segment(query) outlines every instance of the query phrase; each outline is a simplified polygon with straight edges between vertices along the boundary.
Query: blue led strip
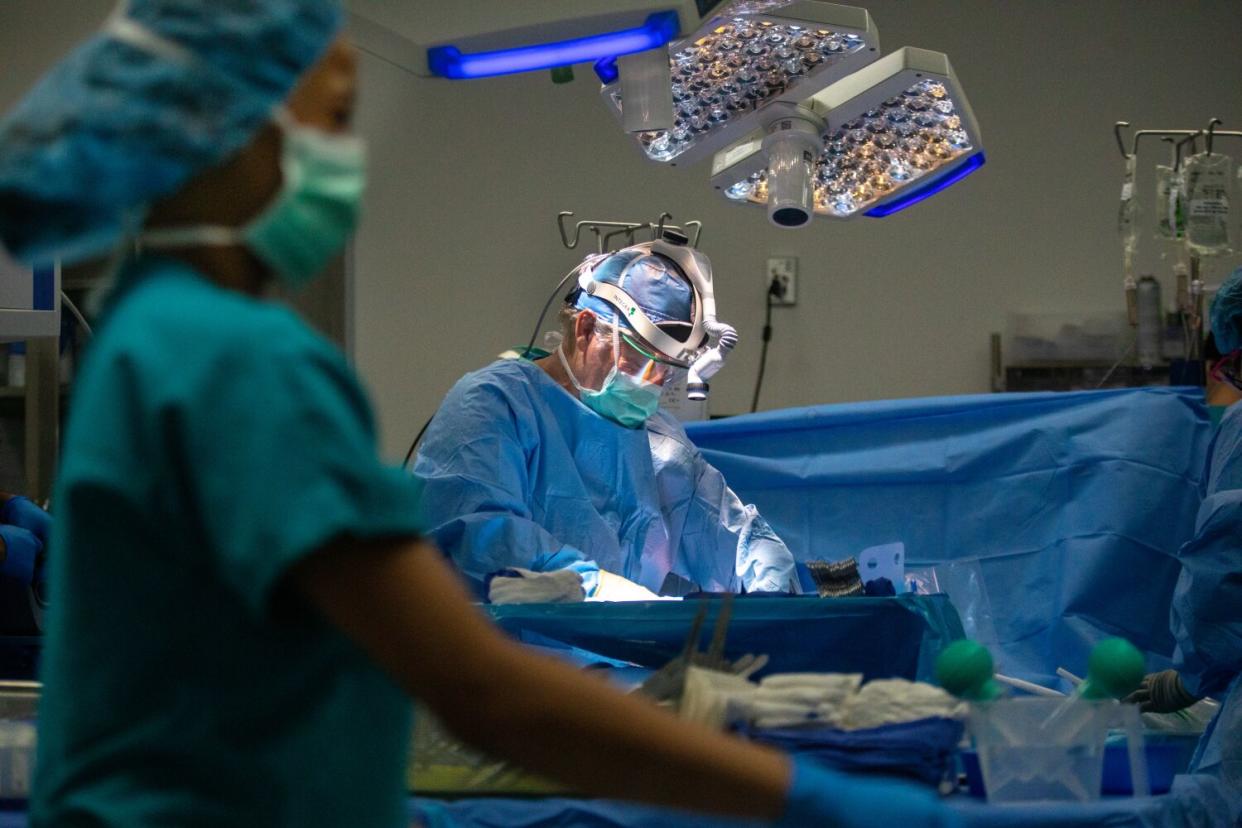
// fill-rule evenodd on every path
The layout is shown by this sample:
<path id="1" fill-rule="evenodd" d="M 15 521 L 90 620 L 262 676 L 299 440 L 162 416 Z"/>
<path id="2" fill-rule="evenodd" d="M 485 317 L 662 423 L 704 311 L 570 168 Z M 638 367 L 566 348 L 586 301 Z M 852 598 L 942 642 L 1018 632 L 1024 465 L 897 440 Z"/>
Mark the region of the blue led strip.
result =
<path id="1" fill-rule="evenodd" d="M 900 211 L 939 192 L 966 177 L 984 165 L 986 159 L 983 151 L 979 151 L 949 173 L 903 194 L 892 201 L 868 210 L 864 215 L 877 218 L 884 217 Z"/>
<path id="2" fill-rule="evenodd" d="M 452 79 L 467 79 L 525 72 L 594 61 L 664 46 L 677 36 L 680 26 L 678 14 L 671 10 L 650 14 L 641 26 L 622 30 L 538 45 L 531 45 L 471 54 L 463 53 L 452 44 L 428 49 L 427 55 L 429 68 L 434 75 Z"/>
<path id="3" fill-rule="evenodd" d="M 33 301 L 32 308 L 37 311 L 50 311 L 55 309 L 55 270 L 53 265 L 41 265 L 35 267 L 33 271 Z"/>
<path id="4" fill-rule="evenodd" d="M 619 76 L 619 71 L 617 65 L 617 60 L 615 56 L 609 56 L 596 62 L 593 67 L 596 74 L 602 84 L 607 85 L 617 80 Z"/>

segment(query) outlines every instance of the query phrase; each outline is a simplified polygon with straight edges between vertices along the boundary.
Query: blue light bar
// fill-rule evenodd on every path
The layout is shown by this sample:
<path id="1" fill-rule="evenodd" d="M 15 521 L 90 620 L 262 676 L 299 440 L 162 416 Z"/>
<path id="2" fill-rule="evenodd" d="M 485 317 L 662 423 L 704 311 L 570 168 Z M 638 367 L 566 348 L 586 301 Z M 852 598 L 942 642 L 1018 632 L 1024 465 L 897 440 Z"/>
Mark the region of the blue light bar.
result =
<path id="1" fill-rule="evenodd" d="M 900 211 L 939 192 L 966 177 L 984 165 L 986 158 L 982 150 L 965 160 L 962 164 L 946 175 L 909 191 L 890 202 L 873 208 L 864 214 L 869 217 L 881 218 Z"/>
<path id="2" fill-rule="evenodd" d="M 639 27 L 538 45 L 531 45 L 471 54 L 462 53 L 456 46 L 448 45 L 431 48 L 427 51 L 428 66 L 434 75 L 452 79 L 470 79 L 545 69 L 633 53 L 664 46 L 677 36 L 680 26 L 678 14 L 671 10 L 650 14 Z"/>
<path id="3" fill-rule="evenodd" d="M 607 85 L 617 80 L 619 73 L 616 57 L 609 56 L 596 62 L 593 67 L 596 74 L 602 84 Z"/>

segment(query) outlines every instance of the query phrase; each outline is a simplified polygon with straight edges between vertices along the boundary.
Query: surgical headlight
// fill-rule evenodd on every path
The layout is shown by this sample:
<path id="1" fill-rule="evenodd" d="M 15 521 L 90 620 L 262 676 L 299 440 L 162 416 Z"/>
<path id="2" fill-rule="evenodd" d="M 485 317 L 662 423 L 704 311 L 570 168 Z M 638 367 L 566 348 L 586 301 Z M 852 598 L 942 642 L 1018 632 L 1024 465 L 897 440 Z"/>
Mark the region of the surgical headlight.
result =
<path id="1" fill-rule="evenodd" d="M 651 320 L 635 300 L 622 289 L 611 283 L 596 281 L 592 275 L 594 268 L 583 268 L 579 281 L 580 289 L 609 303 L 630 326 L 649 354 L 657 352 L 663 356 L 662 361 L 686 370 L 687 397 L 692 400 L 705 400 L 709 390 L 708 380 L 722 368 L 728 355 L 738 342 L 738 335 L 733 327 L 717 319 L 710 261 L 688 246 L 661 239 L 624 248 L 662 256 L 674 262 L 689 282 L 694 292 L 693 318 L 687 325 L 689 332 L 684 338 L 675 337 Z"/>
<path id="2" fill-rule="evenodd" d="M 734 203 L 765 205 L 774 224 L 797 227 L 798 211 L 844 220 L 860 214 L 879 218 L 898 211 L 965 177 L 984 163 L 979 127 L 946 55 L 907 46 L 821 92 L 799 106 L 786 108 L 785 118 L 771 126 L 766 134 L 756 133 L 717 154 L 713 164 L 713 186 Z M 813 151 L 813 162 L 807 167 L 805 155 L 794 160 L 796 150 Z M 806 140 L 815 131 L 815 142 Z"/>
<path id="3" fill-rule="evenodd" d="M 593 275 L 595 267 L 584 268 L 579 277 L 579 286 L 583 291 L 604 301 L 615 309 L 620 319 L 624 319 L 648 352 L 660 354 L 663 361 L 679 367 L 687 368 L 699 354 L 706 340 L 705 319 L 707 313 L 714 313 L 714 299 L 710 298 L 710 274 L 705 272 L 692 249 L 660 240 L 637 244 L 624 249 L 662 256 L 672 261 L 689 282 L 694 292 L 693 317 L 689 323 L 689 334 L 683 340 L 673 336 L 661 328 L 625 290 L 610 282 L 596 281 Z"/>

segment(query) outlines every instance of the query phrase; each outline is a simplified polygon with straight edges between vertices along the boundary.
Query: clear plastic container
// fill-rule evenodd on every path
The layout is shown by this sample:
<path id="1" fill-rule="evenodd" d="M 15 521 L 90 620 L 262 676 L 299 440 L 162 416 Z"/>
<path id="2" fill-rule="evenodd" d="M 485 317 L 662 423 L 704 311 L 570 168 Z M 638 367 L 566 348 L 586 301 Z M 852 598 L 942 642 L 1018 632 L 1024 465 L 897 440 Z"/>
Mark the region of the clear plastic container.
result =
<path id="1" fill-rule="evenodd" d="M 34 768 L 36 741 L 36 727 L 33 720 L 16 720 L 6 719 L 0 721 L 0 799 L 25 799 L 29 795 Z"/>
<path id="2" fill-rule="evenodd" d="M 1006 344 L 1004 354 L 1006 364 L 1017 365 L 1045 362 L 1112 362 L 1121 355 L 1127 342 L 1128 324 L 1124 313 L 1118 314 L 1025 313 L 1011 312 L 1006 317 Z"/>
<path id="3" fill-rule="evenodd" d="M 0 682 L 0 800 L 11 799 L 24 799 L 28 797 L 33 776 L 37 738 L 36 725 L 39 685 L 33 682 L 7 682 Z"/>
<path id="4" fill-rule="evenodd" d="M 975 741 L 988 801 L 992 803 L 1046 801 L 1093 801 L 1100 797 L 1104 751 L 1109 725 L 1116 712 L 1116 701 L 1092 702 L 1076 700 L 1072 709 L 1053 718 L 1066 701 L 1062 698 L 1003 698 L 991 703 L 971 706 L 970 729 Z"/>

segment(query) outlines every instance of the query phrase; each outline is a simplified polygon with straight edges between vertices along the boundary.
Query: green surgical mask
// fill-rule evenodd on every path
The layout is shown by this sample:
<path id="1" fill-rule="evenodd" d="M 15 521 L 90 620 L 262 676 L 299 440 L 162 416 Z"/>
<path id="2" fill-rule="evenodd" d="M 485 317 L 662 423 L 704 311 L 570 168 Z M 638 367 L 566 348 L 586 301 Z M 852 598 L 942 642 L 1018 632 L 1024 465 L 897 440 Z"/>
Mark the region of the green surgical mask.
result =
<path id="1" fill-rule="evenodd" d="M 598 414 L 627 428 L 635 429 L 641 427 L 658 409 L 661 397 L 661 387 L 639 381 L 620 371 L 615 362 L 599 390 L 587 389 L 580 384 L 569 365 L 562 348 L 557 348 L 557 354 L 574 387 L 578 390 L 581 401 Z"/>
<path id="2" fill-rule="evenodd" d="M 295 123 L 289 116 L 283 114 L 276 119 L 283 132 L 281 165 L 284 181 L 282 188 L 269 207 L 244 229 L 244 241 L 284 282 L 292 286 L 304 284 L 321 272 L 331 258 L 339 253 L 355 230 L 365 183 L 365 144 L 359 136 L 333 134 Z"/>
<path id="3" fill-rule="evenodd" d="M 282 131 L 281 171 L 283 179 L 280 191 L 259 215 L 242 227 L 202 226 L 159 228 L 143 232 L 139 244 L 148 248 L 244 244 L 283 282 L 292 287 L 303 285 L 320 273 L 331 258 L 340 252 L 356 227 L 365 181 L 365 143 L 358 136 L 334 134 L 296 123 L 287 112 L 281 111 L 274 120 Z"/>

